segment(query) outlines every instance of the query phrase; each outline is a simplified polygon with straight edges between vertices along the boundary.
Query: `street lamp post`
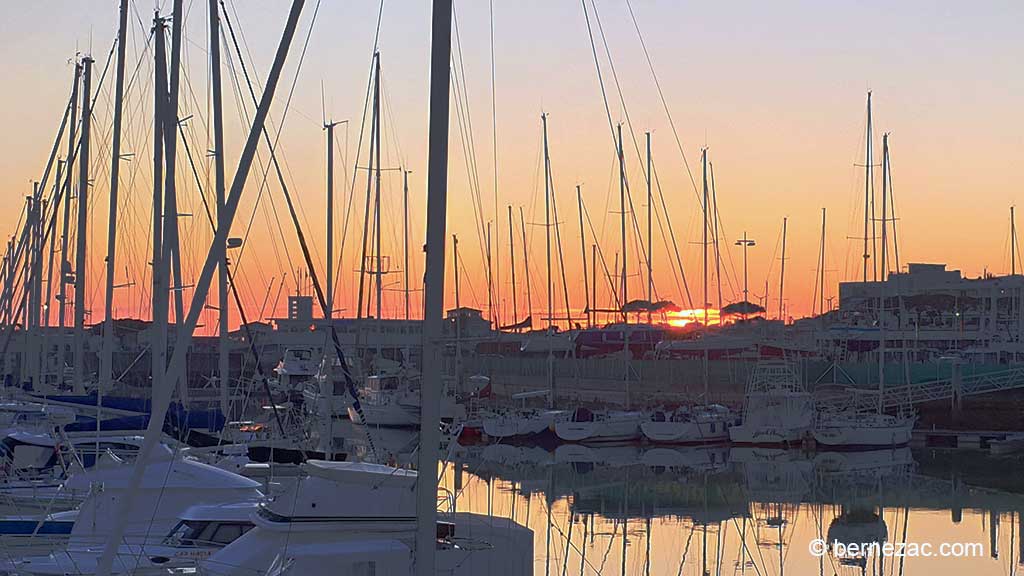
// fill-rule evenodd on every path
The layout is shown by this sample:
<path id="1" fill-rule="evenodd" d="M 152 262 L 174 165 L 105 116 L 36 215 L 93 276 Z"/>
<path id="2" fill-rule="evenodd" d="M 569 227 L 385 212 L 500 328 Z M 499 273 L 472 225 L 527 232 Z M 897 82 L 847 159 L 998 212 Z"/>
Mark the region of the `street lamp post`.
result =
<path id="1" fill-rule="evenodd" d="M 748 247 L 756 246 L 755 240 L 747 238 L 746 231 L 744 231 L 743 238 L 736 241 L 735 245 L 743 247 L 743 257 L 744 279 L 744 288 L 743 292 L 744 296 L 744 302 L 749 303 L 748 291 L 747 252 Z"/>

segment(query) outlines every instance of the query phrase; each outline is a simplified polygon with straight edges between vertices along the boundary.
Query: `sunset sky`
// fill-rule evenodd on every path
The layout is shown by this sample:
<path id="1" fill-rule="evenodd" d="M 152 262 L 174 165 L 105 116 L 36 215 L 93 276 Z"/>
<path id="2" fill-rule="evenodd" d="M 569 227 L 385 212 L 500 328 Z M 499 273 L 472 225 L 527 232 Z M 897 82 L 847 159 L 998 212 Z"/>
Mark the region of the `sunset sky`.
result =
<path id="1" fill-rule="evenodd" d="M 1019 72 L 1024 6 L 1020 2 L 689 2 L 642 0 L 587 0 L 613 123 L 625 122 L 627 171 L 638 225 L 646 235 L 647 209 L 643 166 L 630 138 L 629 127 L 642 150 L 645 130 L 653 133 L 653 156 L 695 307 L 701 299 L 700 207 L 630 15 L 631 5 L 697 186 L 703 145 L 714 165 L 721 228 L 723 303 L 742 299 L 742 252 L 732 244 L 745 232 L 758 243 L 749 253 L 751 300 L 757 301 L 769 281 L 769 314 L 778 313 L 781 220 L 788 217 L 785 301 L 790 317 L 811 313 L 823 206 L 828 211 L 826 295 L 836 295 L 838 281 L 859 279 L 864 189 L 865 96 L 873 90 L 876 162 L 880 161 L 882 132 L 890 132 L 900 262 L 945 262 L 971 276 L 1010 271 L 1009 212 L 1024 184 L 1018 159 L 1024 150 L 1024 83 Z M 579 185 L 610 269 L 619 250 L 618 167 L 580 1 L 497 0 L 493 2 L 497 193 L 495 208 L 489 1 L 457 1 L 456 69 L 468 96 L 452 102 L 448 238 L 457 233 L 464 266 L 461 304 L 487 308 L 487 282 L 472 183 L 478 182 L 484 220 L 492 221 L 495 279 L 503 323 L 512 320 L 507 205 L 514 205 L 519 318 L 526 314 L 519 207 L 526 213 L 534 319 L 546 308 L 544 252 L 541 112 L 548 113 L 551 161 L 570 305 L 577 317 L 583 306 L 583 280 L 575 186 Z M 378 2 L 322 2 L 296 82 L 296 70 L 317 2 L 308 1 L 271 114 L 275 135 L 295 83 L 278 150 L 322 276 L 325 252 L 324 133 L 321 127 L 321 85 L 328 117 L 351 122 L 337 128 L 336 211 L 338 244 L 344 242 L 336 307 L 354 317 L 367 172 L 353 173 L 374 39 Z M 75 51 L 94 55 L 96 85 L 116 33 L 117 1 L 7 3 L 0 18 L 0 53 L 7 76 L 0 107 L 0 189 L 6 198 L 0 228 L 12 235 L 32 180 L 39 178 L 69 94 Z M 383 76 L 383 167 L 410 169 L 413 288 L 419 287 L 425 202 L 429 28 L 429 1 L 385 1 L 379 39 Z M 172 2 L 132 1 L 123 150 L 135 156 L 122 164 L 118 267 L 135 286 L 118 290 L 116 316 L 147 316 L 151 209 L 152 52 L 146 48 L 155 3 L 168 13 Z M 251 319 L 282 314 L 302 259 L 272 168 L 259 206 L 255 205 L 269 156 L 262 147 L 231 232 L 240 238 L 253 220 L 245 246 L 233 259 L 247 314 Z M 207 2 L 187 0 L 181 112 L 204 190 L 212 194 L 208 99 Z M 102 276 L 107 216 L 113 74 L 102 86 L 95 116 L 89 229 L 91 322 L 102 319 Z M 227 0 L 228 11 L 259 92 L 284 24 L 287 1 Z M 184 283 L 194 283 L 212 238 L 190 166 L 179 151 L 178 184 L 181 219 Z M 402 315 L 402 193 L 400 171 L 388 170 L 382 182 L 384 252 L 396 272 L 385 277 L 384 315 Z M 230 39 L 223 45 L 228 175 L 233 174 L 246 129 L 240 102 L 251 108 L 234 52 Z M 653 255 L 657 296 L 690 307 L 673 274 L 667 245 L 656 223 Z M 643 296 L 646 284 L 631 223 L 629 245 L 630 299 Z M 476 178 L 468 170 L 458 106 L 470 113 Z M 606 280 L 599 278 L 599 306 L 612 306 Z M 561 275 L 555 275 L 556 308 L 563 308 Z M 454 303 L 449 252 L 448 305 Z M 713 269 L 709 301 L 718 304 Z M 612 57 L 609 63 L 593 6 Z M 414 316 L 421 306 L 418 292 L 413 299 Z M 366 163 L 365 135 L 359 165 Z M 202 323 L 216 323 L 211 311 Z"/>

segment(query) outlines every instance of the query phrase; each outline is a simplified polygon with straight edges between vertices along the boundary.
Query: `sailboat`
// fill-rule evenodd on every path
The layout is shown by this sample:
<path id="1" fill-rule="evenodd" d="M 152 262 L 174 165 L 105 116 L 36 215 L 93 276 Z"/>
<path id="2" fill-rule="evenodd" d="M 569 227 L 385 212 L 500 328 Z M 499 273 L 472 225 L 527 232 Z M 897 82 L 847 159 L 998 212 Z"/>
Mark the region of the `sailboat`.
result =
<path id="1" fill-rule="evenodd" d="M 693 444 L 729 441 L 729 428 L 737 420 L 731 410 L 724 406 L 716 404 L 705 405 L 682 406 L 673 411 L 660 410 L 653 413 L 650 420 L 642 422 L 640 427 L 644 437 L 653 443 Z M 702 151 L 704 243 L 703 273 L 704 285 L 704 321 L 702 327 L 703 336 L 707 337 L 707 309 L 709 301 L 707 279 L 708 275 L 707 236 L 709 224 L 709 212 L 707 174 L 707 149 Z M 706 338 L 702 338 L 702 375 L 705 402 L 709 395 L 709 377 L 708 373 L 709 345 Z"/>
<path id="2" fill-rule="evenodd" d="M 888 133 L 883 136 L 881 242 L 882 247 L 881 258 L 882 280 L 879 284 L 880 294 L 877 318 L 879 330 L 878 365 L 878 390 L 871 392 L 877 395 L 874 409 L 866 407 L 856 401 L 860 391 L 854 390 L 854 398 L 850 407 L 825 411 L 820 414 L 814 434 L 815 441 L 822 446 L 845 449 L 891 447 L 904 446 L 909 443 L 917 417 L 912 411 L 908 414 L 889 415 L 883 411 L 883 404 L 885 385 L 886 333 L 886 300 L 885 287 L 888 274 L 887 251 L 887 223 L 890 219 L 887 212 L 887 199 L 889 191 L 889 156 Z M 870 98 L 869 94 L 868 113 L 870 120 Z M 871 136 L 869 122 L 868 141 Z"/>
<path id="3" fill-rule="evenodd" d="M 547 114 L 541 116 L 543 136 L 545 193 L 545 233 L 547 261 L 546 276 L 548 307 L 547 313 L 549 324 L 542 340 L 547 357 L 547 375 L 548 389 L 521 393 L 513 396 L 513 401 L 522 401 L 523 405 L 507 411 L 500 411 L 484 417 L 481 423 L 482 430 L 490 438 L 495 440 L 524 439 L 535 437 L 554 429 L 556 425 L 569 419 L 571 412 L 555 409 L 554 355 L 559 346 L 555 341 L 570 344 L 571 340 L 557 333 L 557 327 L 552 323 L 554 314 L 552 289 L 553 283 L 551 260 L 551 239 L 553 192 L 551 183 L 550 162 L 548 147 Z M 548 409 L 533 409 L 524 406 L 529 398 L 547 396 Z M 524 233 L 524 253 L 528 252 L 526 246 L 526 238 Z"/>

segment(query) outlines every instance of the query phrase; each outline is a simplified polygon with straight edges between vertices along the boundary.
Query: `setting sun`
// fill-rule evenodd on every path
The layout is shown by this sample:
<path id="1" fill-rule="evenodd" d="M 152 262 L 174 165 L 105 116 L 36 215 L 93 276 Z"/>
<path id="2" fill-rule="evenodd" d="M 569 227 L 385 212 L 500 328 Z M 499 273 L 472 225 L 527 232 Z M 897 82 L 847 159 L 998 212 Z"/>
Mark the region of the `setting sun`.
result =
<path id="1" fill-rule="evenodd" d="M 670 325 L 679 327 L 683 327 L 693 323 L 703 323 L 706 311 L 708 325 L 721 324 L 720 310 L 712 308 L 706 309 L 691 309 L 668 313 L 668 320 Z"/>

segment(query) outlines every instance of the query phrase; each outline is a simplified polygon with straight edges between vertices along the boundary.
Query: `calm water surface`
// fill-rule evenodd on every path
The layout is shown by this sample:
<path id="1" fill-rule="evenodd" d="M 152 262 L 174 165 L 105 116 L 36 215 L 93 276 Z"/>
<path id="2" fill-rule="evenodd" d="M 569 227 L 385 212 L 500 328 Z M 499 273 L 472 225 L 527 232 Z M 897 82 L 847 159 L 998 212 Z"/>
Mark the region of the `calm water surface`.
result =
<path id="1" fill-rule="evenodd" d="M 1024 507 L 1024 467 L 1018 459 L 996 459 L 980 453 L 897 450 L 852 453 L 824 453 L 724 447 L 666 448 L 562 446 L 552 452 L 537 447 L 495 446 L 456 448 L 445 467 L 443 485 L 457 495 L 456 509 L 509 518 L 534 530 L 534 574 L 770 575 L 921 574 L 932 576 L 969 574 L 983 576 L 1023 573 L 1020 512 Z M 890 543 L 907 551 L 926 544 L 932 546 L 932 557 L 881 557 L 877 554 L 841 555 L 831 544 L 820 557 L 809 551 L 815 539 L 844 543 Z M 968 557 L 938 557 L 942 542 L 960 545 Z"/>

